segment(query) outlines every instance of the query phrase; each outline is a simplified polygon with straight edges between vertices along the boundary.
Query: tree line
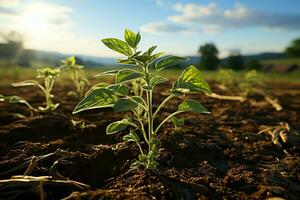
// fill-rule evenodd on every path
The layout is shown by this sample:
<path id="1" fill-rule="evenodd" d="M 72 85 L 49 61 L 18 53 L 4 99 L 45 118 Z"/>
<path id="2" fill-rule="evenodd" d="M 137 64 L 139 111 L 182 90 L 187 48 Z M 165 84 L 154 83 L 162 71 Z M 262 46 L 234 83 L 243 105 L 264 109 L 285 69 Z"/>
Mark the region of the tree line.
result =
<path id="1" fill-rule="evenodd" d="M 228 57 L 224 59 L 222 63 L 222 67 L 231 69 L 236 70 L 252 70 L 250 69 L 260 70 L 262 67 L 261 63 L 258 60 L 254 59 L 250 59 L 246 60 L 239 51 L 232 51 Z M 200 60 L 200 64 L 199 64 L 201 68 L 209 70 L 215 70 L 221 67 L 221 61 L 219 57 L 219 51 L 215 44 L 213 43 L 207 43 L 199 47 L 198 52 L 201 58 Z M 300 58 L 300 38 L 293 41 L 292 41 L 290 45 L 285 49 L 284 53 L 290 57 L 293 58 Z"/>

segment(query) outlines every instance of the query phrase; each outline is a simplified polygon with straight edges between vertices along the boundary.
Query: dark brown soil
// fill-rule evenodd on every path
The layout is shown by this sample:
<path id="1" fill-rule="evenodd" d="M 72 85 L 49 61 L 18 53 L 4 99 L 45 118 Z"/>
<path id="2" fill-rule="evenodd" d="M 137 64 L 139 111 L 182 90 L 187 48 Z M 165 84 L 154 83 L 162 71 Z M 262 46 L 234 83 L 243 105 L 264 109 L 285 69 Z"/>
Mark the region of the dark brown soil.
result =
<path id="1" fill-rule="evenodd" d="M 63 159 L 72 162 L 68 164 L 59 164 L 57 170 L 59 174 L 70 179 L 91 185 L 92 189 L 88 191 L 71 191 L 67 190 L 52 194 L 48 199 L 56 199 L 69 196 L 68 199 L 120 199 L 265 199 L 269 197 L 281 197 L 287 199 L 300 199 L 300 146 L 294 146 L 284 145 L 282 149 L 272 143 L 270 136 L 263 134 L 258 135 L 260 125 L 276 126 L 280 122 L 286 122 L 295 130 L 300 131 L 300 84 L 272 84 L 270 86 L 272 96 L 277 98 L 283 107 L 283 111 L 277 112 L 270 104 L 260 104 L 254 105 L 247 101 L 243 103 L 236 101 L 227 101 L 208 98 L 202 94 L 191 96 L 201 102 L 213 114 L 203 115 L 188 113 L 182 115 L 186 120 L 186 124 L 178 131 L 174 131 L 171 123 L 166 124 L 160 132 L 159 137 L 161 141 L 159 163 L 159 168 L 154 171 L 129 171 L 130 161 L 138 156 L 138 149 L 133 145 L 125 145 L 122 141 L 122 135 L 129 130 L 110 136 L 105 136 L 105 129 L 108 124 L 123 117 L 126 113 L 115 113 L 110 109 L 90 111 L 76 115 L 70 114 L 78 101 L 66 95 L 70 87 L 57 86 L 54 92 L 56 101 L 62 105 L 52 114 L 41 114 L 30 116 L 29 110 L 23 105 L 0 103 L 0 179 L 6 179 L 14 175 L 23 175 L 28 165 L 21 166 L 26 162 L 30 161 L 31 156 L 38 156 L 52 153 L 59 149 L 64 150 L 67 155 Z M 44 100 L 39 91 L 32 87 L 22 88 L 13 88 L 9 86 L 0 86 L 0 94 L 12 95 L 17 94 L 30 102 L 35 107 L 40 106 Z M 60 156 L 56 155 L 40 162 L 31 175 L 36 176 L 49 175 L 49 168 Z M 164 109 L 159 118 L 164 119 L 171 112 L 176 110 L 178 103 L 183 99 L 173 99 Z M 162 86 L 156 92 L 154 101 L 157 105 L 165 97 L 161 91 L 168 87 Z M 258 101 L 263 101 L 259 96 L 253 96 Z M 17 112 L 26 116 L 21 119 Z M 285 149 L 289 154 L 283 153 Z M 220 92 L 213 87 L 216 92 Z"/>

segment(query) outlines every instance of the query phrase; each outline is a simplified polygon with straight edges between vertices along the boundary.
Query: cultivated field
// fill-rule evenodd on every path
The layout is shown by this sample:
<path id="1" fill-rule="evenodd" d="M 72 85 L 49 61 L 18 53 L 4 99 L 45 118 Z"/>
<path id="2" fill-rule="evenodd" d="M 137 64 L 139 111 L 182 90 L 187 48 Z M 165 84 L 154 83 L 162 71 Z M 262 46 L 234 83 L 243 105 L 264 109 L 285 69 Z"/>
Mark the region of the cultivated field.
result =
<path id="1" fill-rule="evenodd" d="M 136 158 L 139 152 L 137 147 L 133 144 L 126 145 L 122 140 L 123 134 L 128 133 L 128 128 L 113 135 L 105 135 L 107 125 L 126 116 L 131 117 L 129 112 L 115 112 L 110 108 L 86 111 L 73 115 L 72 111 L 80 100 L 66 94 L 74 88 L 68 77 L 63 76 L 58 79 L 53 91 L 54 97 L 53 101 L 61 104 L 53 113 L 31 113 L 27 107 L 21 104 L 11 104 L 7 102 L 0 102 L 0 178 L 4 180 L 16 175 L 52 176 L 59 180 L 73 180 L 81 183 L 54 183 L 44 182 L 43 192 L 49 200 L 69 197 L 65 199 L 91 198 L 96 199 L 243 199 L 264 199 L 270 197 L 281 197 L 287 199 L 298 199 L 300 195 L 300 150 L 299 145 L 300 115 L 300 84 L 296 74 L 285 75 L 272 74 L 262 75 L 268 94 L 282 106 L 282 110 L 278 111 L 260 94 L 249 95 L 243 101 L 212 98 L 202 93 L 189 96 L 198 101 L 209 110 L 212 114 L 202 114 L 184 113 L 179 116 L 185 118 L 185 124 L 175 131 L 171 122 L 166 123 L 158 133 L 159 144 L 158 168 L 154 170 L 139 170 L 129 171 L 131 161 Z M 0 94 L 21 96 L 34 107 L 45 105 L 42 92 L 33 87 L 14 88 L 11 83 L 33 78 L 32 69 L 10 69 L 1 74 Z M 31 182 L 30 184 L 12 183 L 0 188 L 0 199 L 40 199 L 41 191 L 28 189 L 44 181 Z M 187 98 L 187 95 L 171 99 L 153 124 L 156 125 L 177 109 L 178 103 Z M 202 72 L 208 81 L 213 92 L 220 95 L 240 95 L 234 91 L 220 89 L 220 84 L 214 80 L 216 72 Z M 153 102 L 155 110 L 168 93 L 167 89 L 171 87 L 170 83 L 164 83 L 154 89 Z M 93 76 L 99 72 L 86 70 L 86 74 L 93 84 L 104 81 L 113 82 L 111 79 Z M 165 74 L 172 77 L 179 73 L 175 71 L 166 71 Z M 146 149 L 145 143 L 141 146 Z"/>

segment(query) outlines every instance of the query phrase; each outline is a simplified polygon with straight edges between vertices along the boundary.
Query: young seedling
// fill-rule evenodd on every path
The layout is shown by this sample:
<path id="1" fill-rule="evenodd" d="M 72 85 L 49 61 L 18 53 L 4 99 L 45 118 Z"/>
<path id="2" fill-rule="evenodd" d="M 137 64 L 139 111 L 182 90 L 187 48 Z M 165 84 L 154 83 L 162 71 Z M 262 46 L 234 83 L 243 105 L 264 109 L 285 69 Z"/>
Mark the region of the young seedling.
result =
<path id="1" fill-rule="evenodd" d="M 126 56 L 126 58 L 118 60 L 118 63 L 132 66 L 132 68 L 119 70 L 114 70 L 102 73 L 97 76 L 110 75 L 115 75 L 115 84 L 101 87 L 96 87 L 89 92 L 86 96 L 75 108 L 73 114 L 92 109 L 109 107 L 113 107 L 115 112 L 121 112 L 130 111 L 134 115 L 130 118 L 125 118 L 119 121 L 114 122 L 108 125 L 106 130 L 107 136 L 124 130 L 131 125 L 132 128 L 129 133 L 123 137 L 123 142 L 134 142 L 139 149 L 140 153 L 137 160 L 132 163 L 131 168 L 136 169 L 142 167 L 148 169 L 156 168 L 158 164 L 156 160 L 159 154 L 158 148 L 159 140 L 157 136 L 163 125 L 179 114 L 186 112 L 205 113 L 210 113 L 197 101 L 192 99 L 188 99 L 179 104 L 177 111 L 170 114 L 166 117 L 156 126 L 154 126 L 154 120 L 158 117 L 161 110 L 173 97 L 200 92 L 210 93 L 210 89 L 208 84 L 202 77 L 201 73 L 196 67 L 192 66 L 187 67 L 182 73 L 180 77 L 174 82 L 172 87 L 169 92 L 169 96 L 161 102 L 155 110 L 153 106 L 153 91 L 156 86 L 169 80 L 165 77 L 158 75 L 160 71 L 186 61 L 186 58 L 175 56 L 162 56 L 164 53 L 153 53 L 157 46 L 152 46 L 146 52 L 138 51 L 138 45 L 141 39 L 140 33 L 134 33 L 126 28 L 124 36 L 126 41 L 114 38 L 103 39 L 102 42 L 109 48 Z M 140 113 L 145 113 L 146 119 L 146 125 L 144 121 Z M 146 143 L 148 148 L 144 149 L 142 145 Z M 130 89 L 131 84 L 133 87 L 133 94 Z"/>
<path id="2" fill-rule="evenodd" d="M 70 73 L 70 77 L 75 87 L 75 93 L 74 91 L 70 91 L 68 94 L 68 95 L 72 95 L 80 99 L 84 97 L 85 91 L 85 86 L 88 85 L 89 85 L 89 81 L 84 77 L 80 76 L 80 71 L 85 67 L 82 65 L 78 65 L 76 62 L 76 58 L 73 56 L 71 56 L 62 61 L 63 65 L 59 68 L 68 70 Z"/>
<path id="3" fill-rule="evenodd" d="M 232 69 L 219 69 L 217 73 L 216 80 L 219 84 L 220 85 L 218 85 L 220 89 L 226 90 L 230 89 L 230 90 L 234 87 L 235 83 L 234 72 Z"/>
<path id="4" fill-rule="evenodd" d="M 265 93 L 264 84 L 261 79 L 259 75 L 256 70 L 250 70 L 244 75 L 243 79 L 238 86 L 239 86 L 239 90 L 241 94 L 241 95 L 246 97 L 252 94 L 257 93 L 263 94 Z"/>
<path id="5" fill-rule="evenodd" d="M 60 72 L 60 69 L 56 68 L 55 68 L 43 67 L 45 68 L 38 69 L 37 72 L 37 76 L 38 80 L 39 78 L 44 80 L 44 85 L 40 84 L 38 81 L 34 80 L 28 80 L 17 83 L 11 84 L 15 87 L 26 86 L 36 86 L 40 88 L 43 92 L 45 96 L 46 102 L 46 107 L 38 107 L 39 111 L 44 112 L 50 112 L 55 110 L 59 105 L 59 103 L 55 104 L 52 101 L 53 95 L 51 94 L 55 81 L 55 79 L 59 76 Z"/>
<path id="6" fill-rule="evenodd" d="M 11 96 L 5 96 L 0 94 L 0 102 L 7 102 L 11 104 L 21 104 L 26 105 L 29 109 L 32 117 L 33 113 L 37 110 L 31 106 L 29 102 L 28 102 L 24 99 L 21 97 L 15 95 Z M 23 119 L 24 115 L 17 113 L 16 112 L 17 116 L 21 116 Z"/>

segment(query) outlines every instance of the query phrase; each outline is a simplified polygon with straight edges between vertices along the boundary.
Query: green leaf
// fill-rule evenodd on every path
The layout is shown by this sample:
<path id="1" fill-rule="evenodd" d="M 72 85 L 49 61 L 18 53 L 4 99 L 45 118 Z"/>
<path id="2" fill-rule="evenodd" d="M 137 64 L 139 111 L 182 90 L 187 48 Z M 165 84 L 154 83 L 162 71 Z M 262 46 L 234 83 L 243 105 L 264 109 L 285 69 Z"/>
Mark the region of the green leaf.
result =
<path id="1" fill-rule="evenodd" d="M 210 88 L 208 84 L 203 78 L 200 72 L 196 67 L 191 65 L 192 66 L 190 66 L 184 70 L 178 80 L 174 83 L 172 88 L 171 91 L 174 94 L 180 94 L 193 93 L 201 91 L 203 91 L 210 94 L 211 92 Z"/>
<path id="2" fill-rule="evenodd" d="M 131 49 L 127 43 L 121 40 L 114 38 L 108 38 L 106 39 L 102 39 L 102 42 L 109 48 L 115 51 L 125 55 L 127 56 L 131 56 L 133 53 Z"/>
<path id="3" fill-rule="evenodd" d="M 38 86 L 39 84 L 37 81 L 33 80 L 25 80 L 27 81 L 23 81 L 18 83 L 14 83 L 11 85 L 15 87 L 26 86 Z"/>
<path id="4" fill-rule="evenodd" d="M 125 40 L 127 43 L 128 44 L 133 48 L 136 48 L 141 38 L 140 34 L 139 33 L 135 34 L 135 33 L 128 29 L 126 29 L 124 35 Z"/>
<path id="5" fill-rule="evenodd" d="M 105 76 L 113 75 L 117 74 L 120 70 L 111 70 L 107 71 L 97 74 L 96 77 Z"/>
<path id="6" fill-rule="evenodd" d="M 89 93 L 88 93 L 86 97 L 80 101 L 80 102 L 75 108 L 72 113 L 74 114 L 87 110 L 101 108 L 109 107 L 113 107 L 114 103 L 118 100 L 117 96 L 110 90 L 105 88 L 96 88 Z"/>
<path id="7" fill-rule="evenodd" d="M 134 79 L 142 77 L 143 75 L 142 73 L 135 70 L 127 69 L 123 69 L 125 70 L 120 70 L 116 75 L 116 83 L 120 83 Z"/>
<path id="8" fill-rule="evenodd" d="M 203 113 L 209 114 L 210 112 L 197 101 L 192 99 L 188 99 L 181 103 L 178 107 L 178 111 L 186 112 L 190 112 Z"/>
<path id="9" fill-rule="evenodd" d="M 182 118 L 178 118 L 174 116 L 172 116 L 171 119 L 175 127 L 175 128 L 180 127 L 184 125 L 184 119 Z"/>
<path id="10" fill-rule="evenodd" d="M 114 111 L 116 112 L 120 112 L 132 110 L 140 105 L 136 102 L 130 99 L 126 98 L 121 98 L 123 99 L 119 99 L 115 104 L 114 107 Z"/>
<path id="11" fill-rule="evenodd" d="M 129 93 L 129 89 L 127 85 L 123 84 L 113 84 L 115 85 L 111 85 L 106 88 L 108 89 L 115 93 L 120 95 L 127 96 Z"/>
<path id="12" fill-rule="evenodd" d="M 130 133 L 124 136 L 123 137 L 123 141 L 127 143 L 130 142 L 134 142 L 139 143 L 140 141 L 140 139 L 138 135 L 132 130 L 131 129 Z"/>
<path id="13" fill-rule="evenodd" d="M 130 122 L 128 119 L 122 119 L 124 120 L 117 121 L 112 123 L 107 126 L 106 130 L 106 134 L 109 135 L 119 132 L 125 129 L 126 129 Z"/>
<path id="14" fill-rule="evenodd" d="M 147 51 L 148 55 L 151 56 L 152 52 L 157 48 L 157 46 L 154 46 L 150 47 Z"/>
<path id="15" fill-rule="evenodd" d="M 156 76 L 152 78 L 151 77 L 150 84 L 150 85 L 154 87 L 155 86 L 164 82 L 167 82 L 168 80 L 169 79 L 160 76 Z"/>
<path id="16" fill-rule="evenodd" d="M 122 98 L 117 101 L 114 106 L 114 111 L 117 112 L 129 111 L 134 109 L 143 104 L 143 100 L 139 96 L 135 96 L 131 98 Z"/>
<path id="17" fill-rule="evenodd" d="M 185 61 L 189 59 L 181 57 L 175 56 L 168 56 L 166 57 L 165 57 L 158 61 L 155 65 L 155 69 L 157 70 L 161 70 L 165 68 L 173 66 Z"/>
<path id="18" fill-rule="evenodd" d="M 117 59 L 117 63 L 119 64 L 130 65 L 136 65 L 136 62 L 130 59 Z"/>
<path id="19" fill-rule="evenodd" d="M 151 62 L 151 63 L 163 55 L 164 55 L 164 52 L 159 52 L 151 56 L 150 57 L 149 62 Z"/>

